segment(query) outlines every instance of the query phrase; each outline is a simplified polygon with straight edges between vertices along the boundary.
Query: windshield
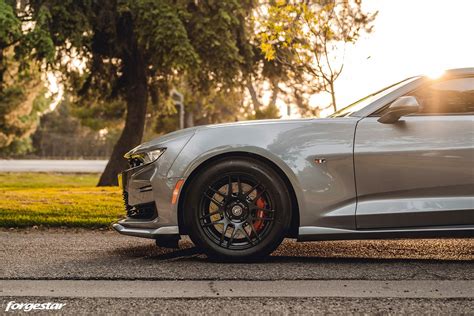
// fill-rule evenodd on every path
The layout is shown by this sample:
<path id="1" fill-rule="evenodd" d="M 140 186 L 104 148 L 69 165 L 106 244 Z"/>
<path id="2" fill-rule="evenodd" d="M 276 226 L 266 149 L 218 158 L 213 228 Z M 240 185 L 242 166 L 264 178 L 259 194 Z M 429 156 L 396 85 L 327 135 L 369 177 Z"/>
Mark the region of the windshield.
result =
<path id="1" fill-rule="evenodd" d="M 384 88 L 365 97 L 337 111 L 328 117 L 343 117 L 350 116 L 351 114 L 360 110 L 367 106 L 376 100 L 396 90 L 402 86 L 418 78 L 419 77 L 412 77 L 399 82 Z"/>

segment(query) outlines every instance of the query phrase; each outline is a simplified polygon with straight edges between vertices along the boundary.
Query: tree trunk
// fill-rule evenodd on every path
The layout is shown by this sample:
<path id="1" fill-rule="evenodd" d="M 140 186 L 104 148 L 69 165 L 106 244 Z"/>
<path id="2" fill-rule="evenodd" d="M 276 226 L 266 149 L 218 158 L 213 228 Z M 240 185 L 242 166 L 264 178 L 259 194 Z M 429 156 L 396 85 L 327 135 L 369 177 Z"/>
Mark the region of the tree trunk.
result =
<path id="1" fill-rule="evenodd" d="M 332 100 L 332 105 L 335 113 L 337 111 L 336 98 L 334 86 L 334 82 L 330 82 L 330 92 Z"/>
<path id="2" fill-rule="evenodd" d="M 4 49 L 0 48 L 0 92 L 4 91 L 3 90 L 3 82 L 4 78 L 3 78 L 5 70 L 5 67 L 3 61 L 3 50 Z"/>
<path id="3" fill-rule="evenodd" d="M 279 89 L 278 84 L 279 83 L 275 80 L 272 80 L 271 83 L 272 89 L 272 93 L 271 98 L 269 104 L 270 107 L 274 107 L 276 106 L 276 102 L 278 98 Z"/>
<path id="4" fill-rule="evenodd" d="M 192 110 L 193 109 L 188 109 L 188 111 L 186 113 L 186 122 L 185 126 L 186 128 L 190 127 L 194 127 L 195 123 L 194 122 L 194 114 Z"/>
<path id="5" fill-rule="evenodd" d="M 262 105 L 258 99 L 258 97 L 254 87 L 253 88 L 253 83 L 252 83 L 250 78 L 249 78 L 246 85 L 252 100 L 253 106 L 255 111 L 261 110 L 260 109 Z"/>
<path id="6" fill-rule="evenodd" d="M 145 62 L 142 55 L 136 48 L 131 55 L 124 59 L 124 75 L 127 80 L 126 91 L 126 98 L 127 108 L 125 125 L 120 137 L 115 145 L 108 163 L 99 180 L 98 186 L 106 186 L 117 185 L 117 174 L 127 168 L 127 162 L 123 157 L 124 154 L 141 143 L 144 131 L 147 106 L 147 101 L 148 93 Z"/>

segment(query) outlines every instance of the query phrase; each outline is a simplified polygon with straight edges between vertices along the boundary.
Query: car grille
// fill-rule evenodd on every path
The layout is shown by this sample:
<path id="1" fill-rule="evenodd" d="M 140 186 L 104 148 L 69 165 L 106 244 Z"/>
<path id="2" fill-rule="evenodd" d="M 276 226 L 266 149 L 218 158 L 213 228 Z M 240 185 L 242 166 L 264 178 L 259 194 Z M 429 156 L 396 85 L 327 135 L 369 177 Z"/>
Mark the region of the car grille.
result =
<path id="1" fill-rule="evenodd" d="M 128 200 L 128 193 L 124 189 L 123 194 L 123 199 L 125 208 L 127 213 L 127 217 L 135 219 L 146 219 L 150 220 L 156 218 L 157 216 L 157 212 L 156 207 L 154 202 L 133 206 L 129 205 Z"/>

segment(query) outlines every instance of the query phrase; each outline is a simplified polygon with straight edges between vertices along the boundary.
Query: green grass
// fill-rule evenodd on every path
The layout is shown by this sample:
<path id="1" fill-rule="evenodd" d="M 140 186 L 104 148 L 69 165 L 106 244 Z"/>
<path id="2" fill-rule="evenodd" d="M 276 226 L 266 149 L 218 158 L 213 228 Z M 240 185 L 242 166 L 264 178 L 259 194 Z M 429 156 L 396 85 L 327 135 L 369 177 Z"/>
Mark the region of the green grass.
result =
<path id="1" fill-rule="evenodd" d="M 36 226 L 56 227 L 60 226 L 93 228 L 106 227 L 124 215 L 124 211 L 120 188 L 116 187 L 94 187 L 98 180 L 99 175 L 95 174 L 16 173 L 0 174 L 0 227 L 25 227 Z"/>

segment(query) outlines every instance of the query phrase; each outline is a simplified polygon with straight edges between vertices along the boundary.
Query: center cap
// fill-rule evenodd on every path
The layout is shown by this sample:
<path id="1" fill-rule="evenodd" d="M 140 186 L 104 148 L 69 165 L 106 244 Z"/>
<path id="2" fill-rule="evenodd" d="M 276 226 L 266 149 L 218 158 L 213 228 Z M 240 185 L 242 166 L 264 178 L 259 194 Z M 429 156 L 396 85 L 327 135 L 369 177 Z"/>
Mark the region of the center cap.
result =
<path id="1" fill-rule="evenodd" d="M 233 215 L 237 217 L 242 215 L 243 211 L 242 207 L 240 205 L 236 205 L 232 207 L 231 211 Z"/>
<path id="2" fill-rule="evenodd" d="M 243 204 L 238 201 L 232 201 L 226 208 L 225 214 L 228 219 L 236 223 L 238 223 L 242 222 L 246 220 L 249 214 L 248 208 L 247 208 L 245 204 Z"/>

